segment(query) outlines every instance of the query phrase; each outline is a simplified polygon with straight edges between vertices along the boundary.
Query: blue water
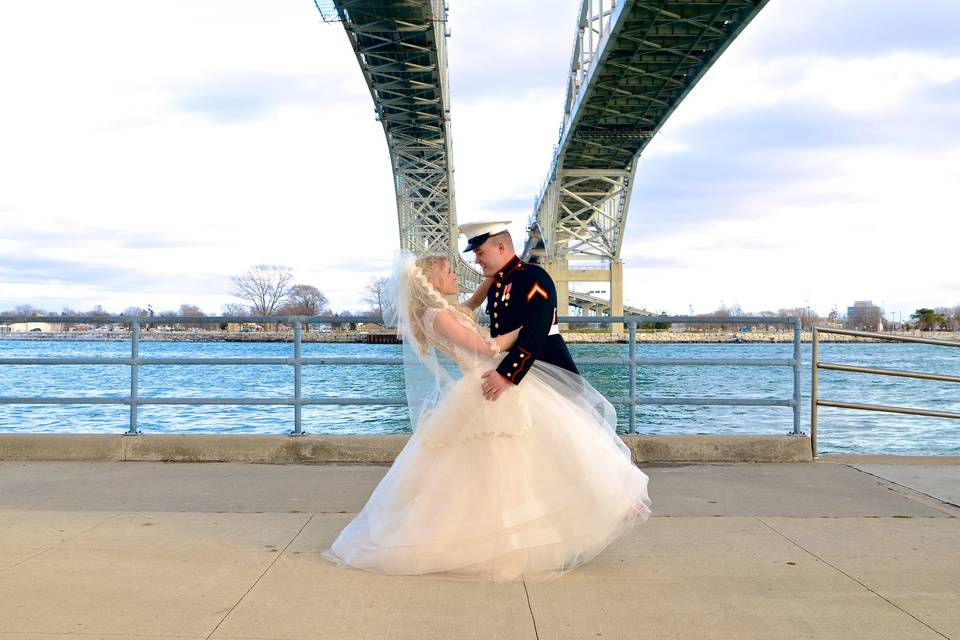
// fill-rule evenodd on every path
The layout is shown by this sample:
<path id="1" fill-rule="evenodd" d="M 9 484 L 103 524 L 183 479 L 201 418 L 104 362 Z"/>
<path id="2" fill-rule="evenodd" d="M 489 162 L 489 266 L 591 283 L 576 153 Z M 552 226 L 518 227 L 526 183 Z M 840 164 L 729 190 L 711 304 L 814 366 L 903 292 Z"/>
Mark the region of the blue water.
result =
<path id="1" fill-rule="evenodd" d="M 941 419 L 823 408 L 819 412 L 821 453 L 876 453 L 908 455 L 960 455 L 960 420 Z M 165 366 L 142 366 L 139 379 L 140 396 L 237 397 L 283 397 L 293 395 L 293 369 L 287 366 Z M 651 366 L 639 368 L 637 392 L 639 396 L 788 398 L 792 395 L 792 370 L 786 367 Z M 781 407 L 640 406 L 636 420 L 640 434 L 785 434 L 793 429 L 792 409 Z M 139 411 L 139 428 L 145 433 L 287 433 L 293 426 L 293 407 L 201 406 L 144 406 Z M 54 396 L 123 397 L 129 394 L 130 373 L 127 366 L 0 366 L 0 396 Z M 821 371 L 820 398 L 960 412 L 960 384 Z M 129 409 L 124 406 L 0 405 L 0 432 L 119 433 L 126 431 Z M 923 345 L 885 344 L 822 344 L 820 361 L 960 375 L 960 350 Z M 306 366 L 303 370 L 304 397 L 380 396 L 403 397 L 402 369 L 395 366 Z M 303 426 L 308 433 L 360 434 L 409 432 L 404 406 L 303 407 Z M 159 357 L 291 357 L 291 343 L 213 343 L 143 342 L 140 355 Z M 641 344 L 637 354 L 652 358 L 790 358 L 793 350 L 790 344 Z M 128 357 L 129 342 L 80 342 L 0 341 L 0 357 Z M 402 349 L 397 345 L 304 344 L 303 356 L 399 357 Z M 627 367 L 584 366 L 581 373 L 606 396 L 628 396 L 629 387 Z M 570 345 L 574 358 L 626 356 L 627 345 Z M 810 347 L 804 344 L 802 431 L 809 432 Z M 621 429 L 626 429 L 626 407 L 618 407 Z"/>

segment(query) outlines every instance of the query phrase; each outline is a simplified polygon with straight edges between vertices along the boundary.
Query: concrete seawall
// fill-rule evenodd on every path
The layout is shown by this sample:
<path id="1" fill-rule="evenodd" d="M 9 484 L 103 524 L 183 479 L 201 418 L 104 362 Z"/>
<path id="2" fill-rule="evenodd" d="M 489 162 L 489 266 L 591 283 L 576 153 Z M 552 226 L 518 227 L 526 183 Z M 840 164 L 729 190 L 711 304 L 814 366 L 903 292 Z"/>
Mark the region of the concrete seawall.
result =
<path id="1" fill-rule="evenodd" d="M 295 437 L 283 435 L 239 435 L 157 434 L 133 436 L 90 434 L 0 434 L 0 461 L 124 461 L 288 463 L 346 463 L 391 464 L 410 436 L 405 434 L 383 435 L 308 435 Z M 624 442 L 630 447 L 635 462 L 811 462 L 812 458 L 809 438 L 805 436 L 776 436 L 622 435 Z"/>

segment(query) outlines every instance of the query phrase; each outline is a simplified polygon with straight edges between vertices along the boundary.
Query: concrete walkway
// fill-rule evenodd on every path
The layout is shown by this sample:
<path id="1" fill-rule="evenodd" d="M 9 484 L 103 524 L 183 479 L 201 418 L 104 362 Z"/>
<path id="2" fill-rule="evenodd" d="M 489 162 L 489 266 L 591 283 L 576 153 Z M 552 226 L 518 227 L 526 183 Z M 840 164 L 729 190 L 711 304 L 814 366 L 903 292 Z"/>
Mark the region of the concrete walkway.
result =
<path id="1" fill-rule="evenodd" d="M 542 583 L 498 585 L 462 583 L 431 577 L 388 577 L 332 567 L 317 556 L 362 505 L 387 468 L 382 466 L 267 465 L 227 463 L 189 464 L 90 462 L 0 462 L 0 640 L 157 638 L 388 639 L 733 638 L 960 639 L 960 508 L 955 507 L 957 465 L 823 459 L 809 464 L 716 464 L 647 466 L 655 516 L 589 564 L 560 579 Z"/>

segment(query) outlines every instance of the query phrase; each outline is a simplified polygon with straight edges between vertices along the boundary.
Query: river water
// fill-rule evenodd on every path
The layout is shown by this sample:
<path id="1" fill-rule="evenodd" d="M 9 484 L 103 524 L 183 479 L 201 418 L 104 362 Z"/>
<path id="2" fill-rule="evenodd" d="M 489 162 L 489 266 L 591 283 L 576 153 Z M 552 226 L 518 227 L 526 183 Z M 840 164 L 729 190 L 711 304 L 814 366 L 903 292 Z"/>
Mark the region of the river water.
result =
<path id="1" fill-rule="evenodd" d="M 960 420 L 941 419 L 823 408 L 819 409 L 820 453 L 865 453 L 911 455 L 960 455 Z M 785 367 L 690 366 L 643 366 L 638 371 L 638 396 L 788 398 L 792 395 L 792 369 Z M 235 397 L 286 397 L 294 392 L 291 366 L 142 366 L 139 381 L 140 396 Z M 787 407 L 643 406 L 638 408 L 637 431 L 644 434 L 784 434 L 793 430 L 792 410 Z M 293 428 L 293 407 L 207 406 L 144 406 L 139 410 L 139 428 L 146 433 L 235 433 L 280 434 Z M 28 366 L 0 365 L 0 396 L 124 397 L 130 392 L 128 366 Z M 823 399 L 914 407 L 960 412 L 960 384 L 821 371 L 820 394 Z M 121 433 L 126 430 L 129 408 L 122 406 L 0 405 L 0 431 L 27 433 Z M 960 349 L 923 345 L 822 343 L 820 361 L 960 375 Z M 308 366 L 303 369 L 304 397 L 349 396 L 404 397 L 401 367 L 379 366 Z M 302 428 L 309 433 L 346 434 L 402 433 L 410 430 L 404 406 L 304 407 Z M 142 342 L 141 357 L 292 357 L 291 343 L 220 343 Z M 640 344 L 637 355 L 650 358 L 790 358 L 792 344 Z M 0 357 L 128 357 L 129 342 L 0 341 Z M 304 357 L 400 357 L 401 347 L 394 345 L 332 344 L 303 344 Z M 583 366 L 581 373 L 607 397 L 629 395 L 627 367 Z M 626 356 L 627 345 L 570 345 L 574 358 Z M 803 345 L 803 396 L 802 431 L 809 432 L 810 345 Z M 627 408 L 618 406 L 621 429 L 626 429 Z"/>

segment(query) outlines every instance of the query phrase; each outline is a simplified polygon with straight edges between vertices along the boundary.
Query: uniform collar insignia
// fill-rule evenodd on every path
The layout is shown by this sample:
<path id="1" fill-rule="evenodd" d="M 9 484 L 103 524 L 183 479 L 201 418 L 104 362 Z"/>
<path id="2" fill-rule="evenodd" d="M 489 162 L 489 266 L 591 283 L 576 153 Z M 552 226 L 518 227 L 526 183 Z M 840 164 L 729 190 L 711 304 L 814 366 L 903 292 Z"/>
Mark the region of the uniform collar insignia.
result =
<path id="1" fill-rule="evenodd" d="M 516 269 L 522 269 L 523 261 L 515 255 L 503 268 L 499 270 L 495 276 L 497 280 L 501 280 L 510 275 L 510 273 Z"/>

